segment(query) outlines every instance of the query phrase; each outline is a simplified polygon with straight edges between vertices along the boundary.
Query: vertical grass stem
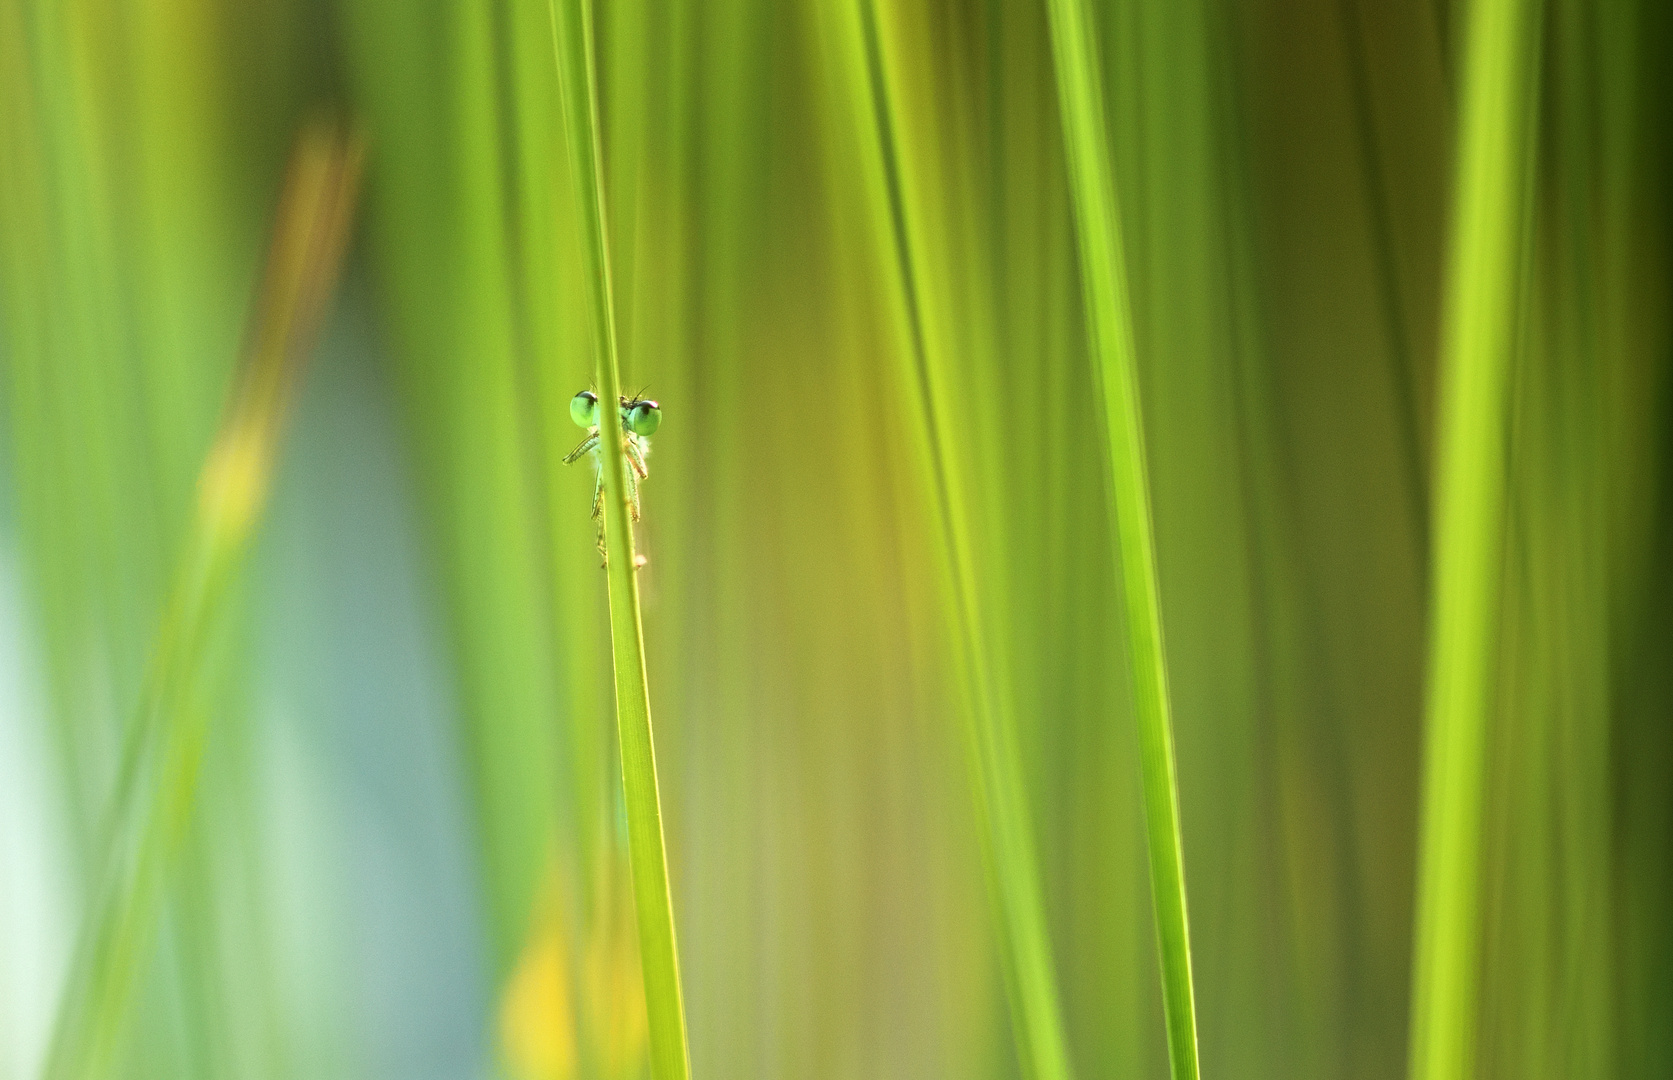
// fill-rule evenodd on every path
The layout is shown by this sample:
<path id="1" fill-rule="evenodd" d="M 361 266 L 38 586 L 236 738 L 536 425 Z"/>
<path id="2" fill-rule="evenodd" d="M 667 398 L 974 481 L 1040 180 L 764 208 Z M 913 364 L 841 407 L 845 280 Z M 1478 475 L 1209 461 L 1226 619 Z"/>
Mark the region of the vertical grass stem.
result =
<path id="1" fill-rule="evenodd" d="M 553 28 L 571 166 L 580 203 L 583 255 L 596 357 L 596 379 L 599 398 L 600 459 L 604 477 L 607 569 L 618 728 L 634 893 L 637 912 L 653 1080 L 687 1080 L 690 1066 L 657 781 L 621 418 L 616 407 L 620 386 L 601 158 L 590 6 L 587 0 L 552 0 Z"/>
<path id="2" fill-rule="evenodd" d="M 1465 57 L 1454 229 L 1441 360 L 1442 372 L 1424 771 L 1409 1064 L 1412 1080 L 1453 1080 L 1473 1076 L 1479 1003 L 1481 858 L 1486 743 L 1497 652 L 1506 497 L 1506 450 L 1510 374 L 1517 348 L 1527 241 L 1538 14 L 1531 0 L 1477 0 L 1470 9 Z"/>

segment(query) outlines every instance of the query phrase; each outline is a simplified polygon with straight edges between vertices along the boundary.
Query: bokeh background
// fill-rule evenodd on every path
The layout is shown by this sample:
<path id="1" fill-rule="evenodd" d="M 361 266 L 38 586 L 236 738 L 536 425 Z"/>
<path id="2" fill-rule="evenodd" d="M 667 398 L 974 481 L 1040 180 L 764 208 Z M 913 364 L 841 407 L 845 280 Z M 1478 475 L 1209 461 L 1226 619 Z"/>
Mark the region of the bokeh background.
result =
<path id="1" fill-rule="evenodd" d="M 645 1040 L 613 731 L 604 587 L 566 403 L 593 372 L 547 0 L 0 0 L 0 1048 L 0 1079 L 36 1078 L 56 1029 L 109 1037 L 120 1077 L 639 1077 Z M 623 380 L 662 402 L 640 537 L 648 666 L 693 1065 L 700 1078 L 999 1078 L 1018 1075 L 952 676 L 933 498 L 902 356 L 887 215 L 862 164 L 865 96 L 840 46 L 838 0 L 599 0 L 597 50 Z M 1096 10 L 1133 300 L 1175 723 L 1203 1068 L 1213 1078 L 1395 1078 L 1406 1073 L 1431 577 L 1431 489 L 1465 5 L 1448 0 L 1111 0 Z M 1478 1074 L 1488 1078 L 1673 1076 L 1673 393 L 1669 378 L 1669 12 L 1654 0 L 1545 0 L 1526 60 L 1538 83 L 1505 469 L 1508 490 L 1482 828 Z M 1101 423 L 1089 360 L 1045 6 L 1019 0 L 900 0 L 868 6 L 913 254 L 957 360 L 950 382 L 987 651 L 1017 736 L 1070 1047 L 1080 1077 L 1162 1077 L 1167 1071 Z M 207 643 L 170 668 L 206 734 L 195 784 L 145 772 L 134 797 L 186 808 L 177 842 L 132 848 L 156 892 L 135 923 L 131 994 L 77 1013 L 73 955 L 89 921 L 122 775 L 170 643 L 169 600 L 203 549 L 198 491 L 248 347 L 288 155 L 303 125 L 324 114 L 352 126 L 364 149 L 356 229 L 315 350 L 294 372 L 263 517 L 205 614 Z"/>

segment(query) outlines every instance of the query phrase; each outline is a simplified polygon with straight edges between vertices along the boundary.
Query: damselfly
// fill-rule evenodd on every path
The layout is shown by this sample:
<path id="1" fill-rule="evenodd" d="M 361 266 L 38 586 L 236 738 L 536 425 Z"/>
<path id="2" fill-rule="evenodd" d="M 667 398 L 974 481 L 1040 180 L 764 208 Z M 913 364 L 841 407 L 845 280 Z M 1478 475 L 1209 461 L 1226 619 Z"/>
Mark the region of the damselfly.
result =
<path id="1" fill-rule="evenodd" d="M 623 449 L 629 468 L 625 474 L 632 522 L 637 523 L 641 517 L 640 484 L 649 476 L 646 462 L 650 449 L 649 438 L 660 426 L 660 408 L 659 403 L 636 394 L 633 398 L 621 397 L 619 403 L 623 436 Z M 603 464 L 599 454 L 600 434 L 597 394 L 584 389 L 573 397 L 570 406 L 570 414 L 575 423 L 587 430 L 587 437 L 563 459 L 565 464 L 571 464 L 590 454 L 594 460 L 595 490 L 592 515 L 596 523 L 597 544 L 601 557 L 607 559 L 605 533 Z M 643 556 L 634 556 L 635 567 L 645 564 Z"/>

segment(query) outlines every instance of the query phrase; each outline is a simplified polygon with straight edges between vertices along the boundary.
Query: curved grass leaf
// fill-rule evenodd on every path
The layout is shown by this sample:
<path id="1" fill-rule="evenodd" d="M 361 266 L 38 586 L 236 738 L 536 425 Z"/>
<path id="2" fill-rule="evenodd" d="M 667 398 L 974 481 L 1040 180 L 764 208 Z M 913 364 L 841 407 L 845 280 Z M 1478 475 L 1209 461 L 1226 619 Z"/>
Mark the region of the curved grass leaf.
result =
<path id="1" fill-rule="evenodd" d="M 1153 900 L 1159 944 L 1171 1070 L 1175 1080 L 1194 1080 L 1198 1075 L 1197 1036 L 1174 753 L 1132 325 L 1124 269 L 1116 188 L 1104 135 L 1106 129 L 1092 23 L 1083 0 L 1052 0 L 1050 8 L 1059 95 L 1077 229 L 1091 351 L 1104 398 L 1116 529 L 1116 554 L 1124 598 L 1126 631 L 1140 749 Z"/>
<path id="2" fill-rule="evenodd" d="M 919 464 L 925 476 L 940 558 L 936 560 L 956 679 L 962 695 L 959 707 L 978 816 L 978 831 L 999 931 L 1000 957 L 1010 1000 L 1012 1025 L 1023 1074 L 1036 1080 L 1067 1080 L 1073 1073 L 1062 1018 L 1029 806 L 1010 703 L 992 656 L 994 627 L 987 617 L 975 551 L 979 529 L 970 470 L 954 435 L 961 416 L 954 395 L 956 354 L 949 251 L 957 248 L 914 197 L 935 167 L 927 158 L 936 151 L 902 133 L 906 106 L 898 84 L 911 47 L 895 38 L 891 12 L 859 0 L 823 6 L 836 68 L 849 93 L 852 119 L 860 133 L 865 180 L 897 325 L 900 384 L 909 403 Z"/>

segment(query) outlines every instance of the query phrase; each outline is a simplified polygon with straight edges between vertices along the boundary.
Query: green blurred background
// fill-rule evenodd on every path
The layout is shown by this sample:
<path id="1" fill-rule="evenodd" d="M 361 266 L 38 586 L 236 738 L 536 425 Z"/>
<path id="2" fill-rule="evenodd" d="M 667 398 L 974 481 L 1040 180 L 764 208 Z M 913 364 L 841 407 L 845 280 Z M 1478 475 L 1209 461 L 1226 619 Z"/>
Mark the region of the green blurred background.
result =
<path id="1" fill-rule="evenodd" d="M 566 403 L 593 378 L 579 242 L 546 0 L 0 0 L 0 955 L 0 1079 L 34 1080 L 56 1024 L 116 1031 L 110 1074 L 125 1077 L 639 1077 L 645 1035 L 610 701 L 609 640 L 585 468 L 558 463 L 579 438 Z M 595 29 L 623 381 L 662 402 L 640 536 L 649 677 L 694 1074 L 706 1078 L 1002 1078 L 1018 1073 L 963 744 L 923 433 L 904 380 L 888 217 L 861 162 L 867 101 L 841 43 L 842 0 L 597 0 Z M 1103 0 L 1094 6 L 1134 307 L 1171 683 L 1203 1069 L 1210 1078 L 1397 1077 L 1406 1074 L 1432 562 L 1430 511 L 1465 5 L 1447 0 Z M 1673 471 L 1669 14 L 1657 0 L 1546 0 L 1524 59 L 1537 84 L 1505 466 L 1507 496 L 1481 822 L 1477 1075 L 1501 1077 L 1673 1077 Z M 1089 361 L 1046 7 L 1031 0 L 856 0 L 867 11 L 914 256 L 953 354 L 952 401 L 987 659 L 1016 731 L 1071 1056 L 1082 1078 L 1167 1075 L 1104 442 Z M 287 155 L 303 122 L 329 111 L 363 139 L 365 175 L 350 255 L 285 423 L 264 519 L 180 675 L 208 733 L 195 786 L 144 773 L 137 798 L 184 798 L 191 824 L 153 865 L 158 883 L 124 1006 L 65 1020 L 123 766 L 169 632 L 163 614 L 193 551 L 195 494 L 244 354 Z"/>

